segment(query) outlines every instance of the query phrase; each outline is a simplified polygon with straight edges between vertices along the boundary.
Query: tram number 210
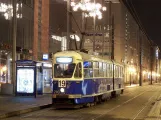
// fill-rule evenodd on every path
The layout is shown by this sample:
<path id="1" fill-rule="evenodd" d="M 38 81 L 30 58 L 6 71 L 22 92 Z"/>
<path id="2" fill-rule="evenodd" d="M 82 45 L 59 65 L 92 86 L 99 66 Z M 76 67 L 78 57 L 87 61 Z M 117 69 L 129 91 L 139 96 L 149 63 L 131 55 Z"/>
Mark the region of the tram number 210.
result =
<path id="1" fill-rule="evenodd" d="M 66 80 L 59 80 L 58 83 L 58 87 L 66 87 Z"/>

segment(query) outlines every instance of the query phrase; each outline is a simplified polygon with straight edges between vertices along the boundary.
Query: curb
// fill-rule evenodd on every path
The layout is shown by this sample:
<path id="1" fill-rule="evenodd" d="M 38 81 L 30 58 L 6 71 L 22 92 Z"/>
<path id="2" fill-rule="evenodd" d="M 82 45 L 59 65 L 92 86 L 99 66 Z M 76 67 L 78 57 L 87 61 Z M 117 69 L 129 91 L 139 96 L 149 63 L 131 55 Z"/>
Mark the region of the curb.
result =
<path id="1" fill-rule="evenodd" d="M 45 104 L 47 105 L 36 106 L 34 107 L 21 110 L 13 111 L 14 112 L 9 112 L 4 114 L 0 114 L 0 119 L 2 119 L 10 117 L 16 116 L 27 113 L 39 110 L 51 107 L 53 105 L 51 104 Z"/>

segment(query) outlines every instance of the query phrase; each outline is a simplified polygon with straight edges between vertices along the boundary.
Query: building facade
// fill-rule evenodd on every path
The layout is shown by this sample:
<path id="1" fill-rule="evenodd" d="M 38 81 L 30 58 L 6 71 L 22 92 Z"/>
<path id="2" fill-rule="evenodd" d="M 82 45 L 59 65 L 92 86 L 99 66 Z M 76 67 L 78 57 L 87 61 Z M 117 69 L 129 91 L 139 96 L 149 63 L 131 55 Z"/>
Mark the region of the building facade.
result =
<path id="1" fill-rule="evenodd" d="M 17 0 L 17 37 L 16 41 L 17 60 L 21 60 L 26 59 L 32 60 L 41 61 L 44 53 L 49 53 L 49 0 Z M 0 3 L 0 31 L 0 82 L 4 83 L 9 82 L 7 83 L 11 83 L 12 77 L 11 75 L 12 71 L 12 13 L 9 11 L 12 11 L 12 0 L 1 0 Z M 4 9 L 4 5 L 6 9 L 7 8 L 6 10 Z"/>
<path id="2" fill-rule="evenodd" d="M 17 19 L 17 59 L 29 59 L 41 61 L 44 54 L 55 53 L 58 51 L 70 49 L 76 50 L 77 49 L 88 49 L 89 51 L 97 53 L 101 56 L 106 59 L 111 59 L 117 61 L 125 66 L 125 83 L 131 84 L 136 82 L 136 85 L 140 81 L 146 82 L 152 79 L 155 80 L 159 77 L 159 73 L 158 69 L 159 67 L 158 56 L 156 55 L 159 51 L 155 44 L 149 39 L 145 32 L 138 23 L 129 11 L 125 5 L 117 0 L 109 2 L 109 0 L 94 0 L 107 8 L 107 10 L 102 12 L 102 19 L 95 19 L 91 17 L 85 17 L 81 10 L 75 11 L 71 9 L 70 22 L 70 41 L 67 41 L 67 2 L 63 0 L 18 0 L 19 6 L 18 12 L 19 16 Z M 7 19 L 3 12 L 4 11 L 0 11 L 0 54 L 0 65 L 1 75 L 0 82 L 11 82 L 11 67 L 12 59 L 11 61 L 12 47 L 12 16 L 7 17 L 11 19 Z M 1 0 L 0 3 L 4 3 L 8 5 L 12 4 L 12 0 Z M 83 39 L 83 46 L 84 47 L 80 48 L 80 43 Z M 75 40 L 77 36 L 78 40 Z M 75 2 L 80 2 L 79 0 Z"/>
<path id="3" fill-rule="evenodd" d="M 71 27 L 70 34 L 75 33 L 84 41 L 83 48 L 90 50 L 88 51 L 93 51 L 97 53 L 103 57 L 103 58 L 112 59 L 124 65 L 125 67 L 125 72 L 124 76 L 125 80 L 125 83 L 130 84 L 142 84 L 142 82 L 151 82 L 151 78 L 156 78 L 157 74 L 156 56 L 154 55 L 155 51 L 154 43 L 151 41 L 146 33 L 139 24 L 138 22 L 129 10 L 123 3 L 116 0 L 109 2 L 109 0 L 96 0 L 96 3 L 100 3 L 103 6 L 107 6 L 107 11 L 102 12 L 103 17 L 101 20 L 90 17 L 83 17 L 83 12 L 80 10 L 76 11 L 72 11 L 70 21 L 71 19 L 70 29 Z M 66 31 L 66 26 L 62 27 L 53 28 L 59 30 L 60 35 Z M 63 1 L 59 1 L 55 0 L 55 4 L 60 6 L 64 6 L 65 2 Z M 71 40 L 72 45 L 71 48 L 75 50 L 76 46 L 75 42 Z M 56 18 L 62 12 L 57 11 Z M 59 19 L 59 22 L 65 23 L 65 20 Z M 66 17 L 66 11 L 65 13 L 60 15 Z M 81 42 L 77 42 L 77 46 L 79 46 Z M 79 0 L 75 3 L 80 2 Z"/>
<path id="4" fill-rule="evenodd" d="M 33 59 L 36 60 L 42 60 L 43 54 L 48 54 L 49 50 L 49 0 L 34 0 L 34 30 L 33 47 Z"/>
<path id="5" fill-rule="evenodd" d="M 0 10 L 1 8 L 0 15 L 0 32 L 0 64 L 0 82 L 4 83 L 9 82 L 7 83 L 11 83 L 11 79 L 12 79 L 11 75 L 12 71 L 11 72 L 12 60 L 12 11 L 11 5 L 12 7 L 12 0 L 1 0 L 0 3 Z M 21 0 L 17 1 L 17 42 L 16 46 L 17 54 L 17 59 L 21 59 L 30 58 L 31 56 L 31 54 L 29 53 L 29 49 L 30 51 L 32 50 L 33 32 L 33 10 L 34 12 L 33 3 L 34 5 L 33 0 Z"/>

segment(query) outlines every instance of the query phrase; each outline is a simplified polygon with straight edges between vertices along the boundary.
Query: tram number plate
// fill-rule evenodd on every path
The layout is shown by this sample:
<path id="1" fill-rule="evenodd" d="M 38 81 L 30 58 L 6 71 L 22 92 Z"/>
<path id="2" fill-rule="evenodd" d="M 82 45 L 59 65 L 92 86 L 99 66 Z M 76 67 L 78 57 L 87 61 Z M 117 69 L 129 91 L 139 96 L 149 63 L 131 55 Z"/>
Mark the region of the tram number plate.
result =
<path id="1" fill-rule="evenodd" d="M 59 80 L 58 83 L 58 87 L 66 87 L 66 80 Z"/>

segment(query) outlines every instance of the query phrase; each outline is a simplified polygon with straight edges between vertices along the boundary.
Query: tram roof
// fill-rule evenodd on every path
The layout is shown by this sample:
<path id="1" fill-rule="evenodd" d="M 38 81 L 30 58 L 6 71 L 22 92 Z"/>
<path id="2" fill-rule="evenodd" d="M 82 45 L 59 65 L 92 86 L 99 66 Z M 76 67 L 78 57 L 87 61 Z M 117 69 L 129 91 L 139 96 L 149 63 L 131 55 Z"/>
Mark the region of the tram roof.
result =
<path id="1" fill-rule="evenodd" d="M 59 52 L 55 54 L 54 53 L 54 57 L 59 57 L 57 56 L 61 57 L 59 56 L 71 57 L 75 57 L 76 59 L 88 61 L 96 61 L 105 62 L 112 63 L 112 61 L 110 60 L 106 60 L 101 58 L 101 57 L 89 54 L 83 52 L 75 51 L 61 51 L 63 52 Z"/>

